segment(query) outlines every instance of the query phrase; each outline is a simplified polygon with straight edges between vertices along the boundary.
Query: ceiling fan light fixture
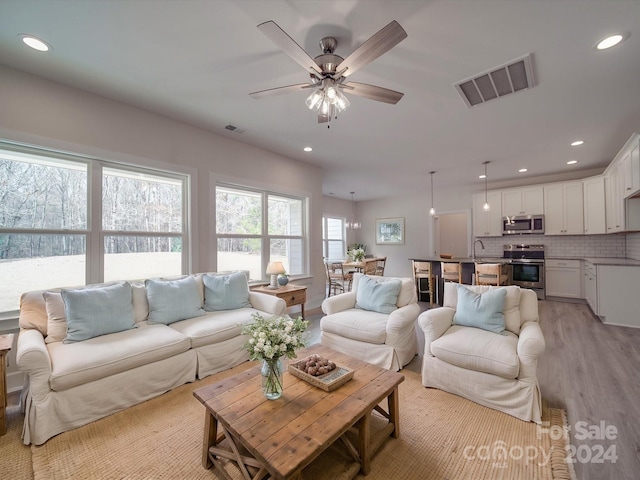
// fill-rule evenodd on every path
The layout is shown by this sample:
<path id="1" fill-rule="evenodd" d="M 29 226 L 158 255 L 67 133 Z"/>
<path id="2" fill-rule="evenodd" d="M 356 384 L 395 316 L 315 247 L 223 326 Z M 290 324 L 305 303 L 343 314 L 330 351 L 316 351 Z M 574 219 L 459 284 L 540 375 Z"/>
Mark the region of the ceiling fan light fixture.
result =
<path id="1" fill-rule="evenodd" d="M 309 109 L 317 111 L 320 107 L 323 100 L 323 95 L 321 90 L 316 90 L 310 94 L 306 100 L 306 104 Z"/>

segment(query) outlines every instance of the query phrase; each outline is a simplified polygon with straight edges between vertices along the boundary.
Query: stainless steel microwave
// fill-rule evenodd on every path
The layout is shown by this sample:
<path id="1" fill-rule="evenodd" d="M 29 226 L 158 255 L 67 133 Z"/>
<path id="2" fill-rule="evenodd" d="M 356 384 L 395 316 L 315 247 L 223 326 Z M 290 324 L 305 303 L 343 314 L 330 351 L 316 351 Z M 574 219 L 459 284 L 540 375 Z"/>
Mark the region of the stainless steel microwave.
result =
<path id="1" fill-rule="evenodd" d="M 502 224 L 502 234 L 505 235 L 532 234 L 544 234 L 544 215 L 528 215 L 526 216 L 521 216 L 503 217 Z"/>

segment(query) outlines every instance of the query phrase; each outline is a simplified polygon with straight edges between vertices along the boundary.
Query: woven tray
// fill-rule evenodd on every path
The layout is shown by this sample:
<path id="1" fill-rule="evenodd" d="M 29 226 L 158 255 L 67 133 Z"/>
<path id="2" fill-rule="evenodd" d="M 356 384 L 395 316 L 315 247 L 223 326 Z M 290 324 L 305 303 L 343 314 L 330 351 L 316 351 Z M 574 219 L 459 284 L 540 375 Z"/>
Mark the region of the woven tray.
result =
<path id="1" fill-rule="evenodd" d="M 334 370 L 325 374 L 318 376 L 312 376 L 295 367 L 291 362 L 288 367 L 289 373 L 307 382 L 316 387 L 328 392 L 334 390 L 348 382 L 354 376 L 354 371 L 348 368 L 337 365 Z M 301 360 L 306 360 L 307 357 Z"/>

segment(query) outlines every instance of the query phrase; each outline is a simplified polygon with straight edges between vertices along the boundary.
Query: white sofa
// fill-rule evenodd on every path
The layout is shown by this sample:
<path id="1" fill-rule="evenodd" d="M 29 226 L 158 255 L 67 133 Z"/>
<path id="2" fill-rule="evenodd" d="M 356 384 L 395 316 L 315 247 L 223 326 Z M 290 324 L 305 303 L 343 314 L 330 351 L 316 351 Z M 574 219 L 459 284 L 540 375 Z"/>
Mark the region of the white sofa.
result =
<path id="1" fill-rule="evenodd" d="M 64 316 L 68 303 L 61 303 L 60 289 L 46 291 L 41 290 L 24 293 L 21 298 L 20 313 L 20 331 L 17 347 L 17 365 L 27 378 L 22 397 L 25 418 L 22 437 L 25 444 L 41 444 L 56 434 L 78 427 L 161 394 L 178 386 L 232 367 L 250 358 L 243 346 L 247 337 L 241 334 L 242 326 L 251 322 L 254 312 L 268 316 L 282 314 L 286 307 L 285 301 L 274 296 L 248 291 L 248 307 L 205 312 L 198 316 L 167 324 L 151 322 L 146 282 L 127 282 L 131 287 L 134 328 L 68 343 L 68 331 Z M 211 274 L 193 274 L 201 302 L 205 302 L 203 276 Z M 103 287 L 112 284 L 85 287 Z"/>
<path id="2" fill-rule="evenodd" d="M 357 272 L 353 277 L 352 291 L 327 298 L 323 301 L 322 310 L 326 315 L 321 320 L 321 344 L 389 370 L 397 371 L 410 362 L 417 353 L 416 320 L 420 312 L 413 280 L 409 278 L 366 276 Z M 389 313 L 382 313 L 356 307 L 360 284 L 364 277 L 379 283 L 399 280 L 401 284 L 394 310 Z"/>
<path id="3" fill-rule="evenodd" d="M 454 283 L 445 283 L 443 307 L 428 310 L 419 315 L 418 322 L 424 333 L 425 341 L 422 371 L 423 386 L 436 388 L 456 394 L 480 404 L 506 413 L 526 421 L 541 423 L 541 397 L 536 373 L 538 360 L 545 350 L 544 338 L 539 325 L 537 296 L 534 291 L 515 286 L 499 287 L 477 286 L 463 286 L 477 294 L 500 288 L 506 289 L 503 314 L 506 330 L 501 334 L 470 326 L 454 325 L 454 317 L 458 303 L 458 285 Z"/>

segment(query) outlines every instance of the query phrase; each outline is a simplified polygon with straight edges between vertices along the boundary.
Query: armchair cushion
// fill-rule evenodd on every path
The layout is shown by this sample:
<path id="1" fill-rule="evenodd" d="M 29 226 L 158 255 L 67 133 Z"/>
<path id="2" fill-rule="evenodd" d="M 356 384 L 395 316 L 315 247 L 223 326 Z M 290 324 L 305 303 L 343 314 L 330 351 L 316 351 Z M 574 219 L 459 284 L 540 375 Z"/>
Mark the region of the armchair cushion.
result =
<path id="1" fill-rule="evenodd" d="M 445 362 L 462 368 L 491 374 L 510 379 L 517 379 L 519 372 L 519 359 L 517 353 L 518 337 L 510 332 L 505 332 L 505 335 L 496 335 L 491 332 L 462 326 L 452 326 L 439 338 L 431 343 L 431 353 L 437 358 Z"/>
<path id="2" fill-rule="evenodd" d="M 321 319 L 321 330 L 342 337 L 373 344 L 385 344 L 387 333 L 387 324 L 389 315 L 376 312 L 357 309 L 352 309 L 326 316 Z"/>
<path id="3" fill-rule="evenodd" d="M 459 325 L 479 328 L 485 330 L 500 334 L 504 332 L 505 328 L 505 317 L 503 311 L 505 302 L 506 290 L 502 289 L 490 290 L 483 293 L 477 293 L 473 292 L 462 285 L 457 284 L 457 294 L 458 294 L 456 311 L 453 318 L 454 325 Z"/>
<path id="4" fill-rule="evenodd" d="M 390 279 L 386 281 L 377 281 L 367 276 L 363 276 L 359 281 L 356 296 L 356 308 L 385 314 L 389 314 L 397 309 L 397 303 L 402 284 L 401 280 L 395 279 Z"/>

